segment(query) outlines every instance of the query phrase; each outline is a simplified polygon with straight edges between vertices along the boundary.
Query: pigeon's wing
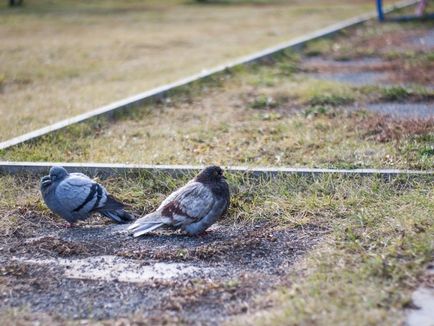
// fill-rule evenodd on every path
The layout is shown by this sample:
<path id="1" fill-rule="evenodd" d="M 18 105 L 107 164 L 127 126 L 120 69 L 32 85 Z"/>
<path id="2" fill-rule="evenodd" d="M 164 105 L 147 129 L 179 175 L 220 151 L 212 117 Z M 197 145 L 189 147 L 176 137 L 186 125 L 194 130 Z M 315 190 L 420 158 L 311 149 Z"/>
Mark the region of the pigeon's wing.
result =
<path id="1" fill-rule="evenodd" d="M 69 173 L 70 176 L 76 176 L 89 179 L 89 180 L 93 180 L 86 175 L 82 173 L 78 172 L 73 172 L 75 173 Z"/>
<path id="2" fill-rule="evenodd" d="M 104 187 L 93 181 L 86 176 L 76 175 L 72 175 L 64 180 L 57 186 L 55 194 L 58 201 L 64 209 L 70 212 L 74 212 L 80 214 L 86 214 L 102 206 L 107 199 L 107 193 Z"/>
<path id="3" fill-rule="evenodd" d="M 201 183 L 197 182 L 191 182 L 173 193 L 167 198 L 163 202 L 158 209 L 163 217 L 167 217 L 172 219 L 174 225 L 179 225 L 184 223 L 197 221 L 206 216 L 212 207 L 215 201 L 213 194 L 210 189 Z"/>
<path id="4" fill-rule="evenodd" d="M 215 200 L 213 205 L 210 209 L 206 216 L 205 216 L 198 221 L 188 224 L 183 227 L 184 231 L 191 235 L 195 235 L 199 234 L 203 232 L 213 224 L 224 214 L 228 207 L 228 199 L 224 197 L 221 197 Z"/>

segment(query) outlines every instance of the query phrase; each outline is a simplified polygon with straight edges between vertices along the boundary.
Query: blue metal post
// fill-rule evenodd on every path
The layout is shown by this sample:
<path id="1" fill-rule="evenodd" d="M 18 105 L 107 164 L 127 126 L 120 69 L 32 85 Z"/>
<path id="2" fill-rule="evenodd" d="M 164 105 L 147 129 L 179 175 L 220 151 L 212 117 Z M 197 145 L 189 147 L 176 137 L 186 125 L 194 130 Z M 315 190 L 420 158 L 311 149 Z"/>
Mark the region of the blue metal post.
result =
<path id="1" fill-rule="evenodd" d="M 379 21 L 384 21 L 384 15 L 382 5 L 382 0 L 376 0 L 376 4 L 377 8 L 378 16 Z"/>

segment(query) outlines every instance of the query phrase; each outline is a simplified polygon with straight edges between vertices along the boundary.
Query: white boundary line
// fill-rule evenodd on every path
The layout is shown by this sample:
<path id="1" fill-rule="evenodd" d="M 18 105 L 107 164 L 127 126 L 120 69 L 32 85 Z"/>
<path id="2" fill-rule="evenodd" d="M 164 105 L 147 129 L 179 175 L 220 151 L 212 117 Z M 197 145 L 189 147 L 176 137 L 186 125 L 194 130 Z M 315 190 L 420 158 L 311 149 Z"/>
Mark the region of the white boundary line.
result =
<path id="1" fill-rule="evenodd" d="M 167 92 L 201 79 L 223 71 L 230 68 L 264 59 L 283 50 L 290 48 L 297 48 L 309 41 L 336 33 L 343 29 L 357 25 L 376 17 L 376 12 L 364 14 L 332 25 L 319 30 L 263 50 L 237 59 L 231 62 L 209 69 L 202 70 L 201 72 L 179 80 L 135 95 L 109 104 L 71 118 L 66 119 L 45 127 L 5 141 L 0 143 L 0 150 L 5 149 L 42 136 L 69 126 L 98 116 L 109 115 L 117 111 L 128 109 L 132 107 L 141 105 L 147 100 L 161 96 Z M 384 10 L 384 13 L 389 13 L 394 10 L 406 7 L 415 4 L 418 0 L 405 0 L 394 5 Z"/>
<path id="2" fill-rule="evenodd" d="M 98 175 L 103 177 L 132 174 L 137 174 L 142 172 L 157 173 L 166 173 L 173 176 L 183 175 L 201 170 L 204 166 L 186 165 L 160 165 L 120 164 L 86 163 L 41 162 L 0 162 L 0 175 L 13 174 L 11 175 L 26 174 L 38 175 L 41 176 L 47 174 L 51 166 L 56 165 L 60 165 L 65 167 L 71 172 L 82 172 L 93 176 Z M 230 173 L 244 173 L 250 176 L 263 177 L 287 174 L 308 175 L 339 174 L 353 176 L 375 176 L 375 175 L 387 177 L 406 176 L 434 176 L 434 170 L 419 171 L 415 170 L 381 169 L 339 169 L 317 168 L 268 167 L 227 166 L 223 168 Z"/>

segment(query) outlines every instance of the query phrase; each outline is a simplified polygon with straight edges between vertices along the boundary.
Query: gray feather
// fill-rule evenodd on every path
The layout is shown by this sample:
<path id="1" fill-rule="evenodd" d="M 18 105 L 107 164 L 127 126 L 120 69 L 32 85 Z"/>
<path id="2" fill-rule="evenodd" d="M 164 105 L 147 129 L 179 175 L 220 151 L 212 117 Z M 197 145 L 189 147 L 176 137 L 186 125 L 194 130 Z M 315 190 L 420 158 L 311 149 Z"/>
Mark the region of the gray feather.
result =
<path id="1" fill-rule="evenodd" d="M 123 223 L 132 220 L 132 216 L 123 210 L 124 205 L 109 195 L 104 187 L 83 174 L 79 173 L 73 173 L 69 174 L 63 167 L 55 166 L 50 169 L 50 174 L 41 178 L 41 192 L 45 203 L 52 211 L 71 223 L 88 218 L 93 212 L 99 212 L 104 215 L 119 223 Z"/>
<path id="2" fill-rule="evenodd" d="M 169 195 L 160 205 L 155 212 L 149 214 L 138 220 L 128 228 L 135 237 L 145 234 L 165 225 L 181 229 L 191 235 L 196 235 L 203 232 L 220 218 L 226 211 L 229 205 L 230 194 L 228 185 L 222 176 L 221 168 L 213 166 L 205 169 L 194 179 L 181 188 Z"/>

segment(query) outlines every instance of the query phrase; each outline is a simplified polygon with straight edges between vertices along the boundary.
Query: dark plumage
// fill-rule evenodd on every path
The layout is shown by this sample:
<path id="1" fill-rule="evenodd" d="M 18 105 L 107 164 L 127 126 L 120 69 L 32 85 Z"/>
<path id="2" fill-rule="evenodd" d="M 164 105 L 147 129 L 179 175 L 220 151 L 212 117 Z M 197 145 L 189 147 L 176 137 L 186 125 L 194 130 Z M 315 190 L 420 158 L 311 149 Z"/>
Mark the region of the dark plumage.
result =
<path id="1" fill-rule="evenodd" d="M 139 219 L 129 227 L 135 237 L 145 234 L 163 226 L 170 226 L 181 229 L 190 235 L 197 235 L 202 233 L 220 218 L 228 210 L 230 199 L 229 187 L 223 175 L 223 170 L 217 166 L 209 166 L 199 173 L 194 179 L 190 181 L 184 186 L 174 192 L 165 199 L 155 212 L 153 212 Z"/>
<path id="2" fill-rule="evenodd" d="M 68 221 L 71 225 L 77 221 L 87 219 L 92 213 L 97 212 L 109 218 L 118 223 L 124 223 L 132 220 L 132 216 L 123 209 L 125 205 L 107 193 L 107 190 L 101 185 L 92 180 L 82 173 L 68 173 L 63 167 L 55 166 L 50 169 L 49 175 L 45 176 L 41 178 L 40 188 L 44 202 L 52 211 Z"/>

